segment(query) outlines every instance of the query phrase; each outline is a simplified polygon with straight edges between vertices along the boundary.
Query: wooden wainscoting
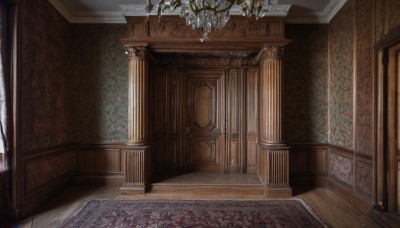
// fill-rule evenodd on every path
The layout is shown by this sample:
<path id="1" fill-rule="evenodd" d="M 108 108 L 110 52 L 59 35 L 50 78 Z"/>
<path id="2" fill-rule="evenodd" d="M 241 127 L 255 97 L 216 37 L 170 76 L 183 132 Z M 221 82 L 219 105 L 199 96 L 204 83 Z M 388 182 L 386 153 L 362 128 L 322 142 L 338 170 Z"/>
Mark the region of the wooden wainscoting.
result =
<path id="1" fill-rule="evenodd" d="M 70 181 L 72 176 L 76 169 L 76 152 L 73 146 L 66 145 L 62 145 L 54 147 L 38 149 L 33 151 L 26 152 L 23 157 L 23 174 L 21 182 L 22 192 L 21 208 L 20 214 L 23 218 L 30 213 L 33 209 L 37 208 L 40 204 L 49 199 L 61 189 L 65 187 Z"/>
<path id="2" fill-rule="evenodd" d="M 123 149 L 127 146 L 124 144 L 102 144 L 100 145 L 86 145 L 77 147 L 78 161 L 78 166 L 76 175 L 73 178 L 73 183 L 81 185 L 87 184 L 92 185 L 99 185 L 122 186 L 123 182 L 124 174 L 124 162 Z"/>
<path id="3" fill-rule="evenodd" d="M 290 184 L 294 186 L 327 186 L 328 168 L 328 145 L 324 144 L 291 144 L 290 147 L 291 147 L 289 155 Z"/>

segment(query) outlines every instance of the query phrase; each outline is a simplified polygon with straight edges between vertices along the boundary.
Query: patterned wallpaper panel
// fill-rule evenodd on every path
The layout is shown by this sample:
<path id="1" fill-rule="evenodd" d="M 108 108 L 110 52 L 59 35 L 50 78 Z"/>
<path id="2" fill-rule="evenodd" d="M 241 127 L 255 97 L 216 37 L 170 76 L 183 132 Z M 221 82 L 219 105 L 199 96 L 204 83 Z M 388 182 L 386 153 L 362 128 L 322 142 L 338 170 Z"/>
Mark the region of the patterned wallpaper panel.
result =
<path id="1" fill-rule="evenodd" d="M 373 177 L 372 179 L 373 171 L 373 167 L 371 163 L 366 163 L 361 161 L 357 161 L 356 164 L 356 188 L 358 192 L 365 195 L 372 196 L 372 187 Z"/>
<path id="2" fill-rule="evenodd" d="M 286 38 L 293 40 L 285 49 L 284 67 L 285 73 L 285 133 L 288 141 L 292 143 L 305 142 L 311 142 L 326 143 L 328 140 L 328 118 L 328 39 L 328 25 L 297 25 L 286 25 Z"/>
<path id="3" fill-rule="evenodd" d="M 22 12 L 22 23 L 24 26 L 22 30 L 22 73 L 20 80 L 21 84 L 21 107 L 22 149 L 25 151 L 68 143 L 70 139 L 69 129 L 71 124 L 69 112 L 70 104 L 68 85 L 69 70 L 70 28 L 69 24 L 50 4 L 47 0 L 26 0 L 21 2 Z"/>
<path id="4" fill-rule="evenodd" d="M 348 2 L 334 19 L 331 23 L 330 28 L 331 39 L 330 46 L 330 71 L 330 106 L 330 143 L 339 146 L 351 149 L 353 145 L 352 135 L 353 131 L 353 25 L 352 21 L 354 17 L 352 8 L 352 4 Z"/>
<path id="5" fill-rule="evenodd" d="M 388 31 L 389 31 L 396 27 L 396 26 L 400 25 L 400 1 L 398 0 L 386 0 L 389 2 L 387 3 L 388 9 Z"/>
<path id="6" fill-rule="evenodd" d="M 73 138 L 74 142 L 88 143 L 105 142 L 115 142 L 126 141 L 127 137 L 128 107 L 128 81 L 127 70 L 128 58 L 120 41 L 125 35 L 126 25 L 91 25 L 79 25 L 73 24 L 72 29 L 73 44 L 72 47 L 73 70 L 70 79 L 72 81 L 71 92 L 73 96 L 72 116 L 73 120 Z"/>
<path id="7" fill-rule="evenodd" d="M 329 158 L 329 167 L 330 173 L 329 171 L 330 176 L 337 180 L 338 180 L 349 186 L 353 186 L 353 161 L 352 159 L 345 156 L 342 156 L 331 152 Z"/>
<path id="8" fill-rule="evenodd" d="M 384 1 L 374 1 L 375 5 L 375 41 L 378 41 L 382 39 L 385 32 L 385 27 L 384 29 L 385 23 L 385 6 Z"/>
<path id="9" fill-rule="evenodd" d="M 374 1 L 375 7 L 375 41 L 377 41 L 381 40 L 384 36 L 386 34 L 396 27 L 400 25 L 400 1 L 398 0 L 376 0 Z"/>
<path id="10" fill-rule="evenodd" d="M 355 6 L 356 13 L 355 18 L 356 22 L 357 42 L 356 46 L 357 50 L 357 94 L 356 101 L 357 109 L 356 107 L 357 114 L 355 118 L 356 124 L 356 139 L 355 146 L 357 152 L 369 155 L 372 155 L 373 145 L 373 101 L 374 97 L 373 92 L 373 73 L 372 69 L 373 63 L 373 48 L 371 44 L 373 43 L 373 26 L 364 26 L 366 25 L 373 24 L 373 0 L 356 0 L 356 8 Z"/>

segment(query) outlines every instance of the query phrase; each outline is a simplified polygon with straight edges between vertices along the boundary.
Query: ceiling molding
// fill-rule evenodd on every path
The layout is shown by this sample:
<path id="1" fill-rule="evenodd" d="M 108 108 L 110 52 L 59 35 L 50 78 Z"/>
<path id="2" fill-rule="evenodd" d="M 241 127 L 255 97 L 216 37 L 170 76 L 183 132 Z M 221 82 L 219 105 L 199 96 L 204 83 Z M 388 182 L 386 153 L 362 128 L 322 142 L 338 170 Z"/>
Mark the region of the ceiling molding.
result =
<path id="1" fill-rule="evenodd" d="M 124 17 L 120 11 L 112 12 L 84 11 L 74 11 L 70 9 L 66 6 L 62 0 L 48 0 L 58 11 L 61 15 L 62 15 L 71 23 L 122 23 L 126 23 L 125 17 Z"/>
<path id="2" fill-rule="evenodd" d="M 147 14 L 145 10 L 146 6 L 146 4 L 129 4 L 127 5 L 118 5 L 121 9 L 122 13 L 122 15 L 127 16 L 147 16 Z M 287 16 L 289 10 L 291 6 L 292 5 L 278 5 L 271 7 L 271 8 L 267 13 L 266 11 L 266 16 Z M 241 8 L 237 5 L 233 5 L 230 11 L 230 15 L 242 15 L 242 13 Z M 180 15 L 178 10 L 174 11 L 168 11 L 162 14 L 163 15 Z M 149 15 L 156 15 L 156 13 L 152 13 Z"/>
<path id="3" fill-rule="evenodd" d="M 125 16 L 148 16 L 145 12 L 145 4 L 140 4 L 118 5 L 121 11 L 105 11 L 101 12 L 97 11 L 81 11 L 69 8 L 65 2 L 69 0 L 47 0 L 71 23 L 126 23 Z M 329 23 L 336 14 L 348 0 L 331 0 L 322 11 L 309 11 L 297 12 L 289 10 L 292 5 L 278 5 L 273 7 L 272 11 L 268 12 L 267 16 L 287 16 L 286 23 L 296 24 L 307 23 Z M 231 15 L 242 15 L 239 6 L 236 6 L 232 11 Z M 178 15 L 178 12 L 168 12 L 163 15 Z"/>
<path id="4" fill-rule="evenodd" d="M 320 11 L 317 11 L 305 14 L 299 14 L 293 13 L 292 15 L 289 11 L 289 14 L 286 20 L 286 23 L 295 24 L 304 24 L 302 23 L 308 24 L 312 23 L 319 24 L 328 24 L 338 12 L 344 5 L 347 1 L 348 0 L 331 0 L 327 5 L 324 10 Z"/>

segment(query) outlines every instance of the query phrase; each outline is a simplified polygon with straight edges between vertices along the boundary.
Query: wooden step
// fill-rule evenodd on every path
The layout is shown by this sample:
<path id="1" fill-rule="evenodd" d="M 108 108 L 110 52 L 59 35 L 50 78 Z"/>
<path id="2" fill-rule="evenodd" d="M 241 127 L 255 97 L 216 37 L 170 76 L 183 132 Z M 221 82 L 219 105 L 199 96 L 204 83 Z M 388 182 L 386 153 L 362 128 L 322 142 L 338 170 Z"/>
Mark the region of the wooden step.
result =
<path id="1" fill-rule="evenodd" d="M 225 174 L 217 173 L 219 174 L 201 173 L 191 173 L 154 182 L 150 191 L 150 194 L 155 195 L 160 195 L 173 196 L 175 195 L 191 197 L 222 198 L 240 198 L 247 199 L 252 198 L 259 199 L 264 197 L 264 188 L 261 183 L 255 175 L 247 174 Z"/>

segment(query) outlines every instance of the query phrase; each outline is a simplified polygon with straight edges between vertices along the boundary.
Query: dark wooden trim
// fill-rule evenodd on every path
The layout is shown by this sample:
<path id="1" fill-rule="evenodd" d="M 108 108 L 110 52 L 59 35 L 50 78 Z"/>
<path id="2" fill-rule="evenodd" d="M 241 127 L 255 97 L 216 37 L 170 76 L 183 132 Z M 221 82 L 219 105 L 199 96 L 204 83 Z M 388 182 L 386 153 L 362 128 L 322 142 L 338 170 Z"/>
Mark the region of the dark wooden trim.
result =
<path id="1" fill-rule="evenodd" d="M 330 144 L 329 147 L 329 151 L 330 153 L 334 153 L 340 155 L 345 156 L 352 159 L 353 161 L 353 158 L 354 150 L 342 147 L 335 145 Z"/>
<path id="2" fill-rule="evenodd" d="M 375 50 L 384 49 L 385 49 L 396 44 L 400 42 L 400 25 L 399 25 L 394 28 L 387 34 L 384 36 L 382 40 L 378 42 L 375 46 Z"/>
<path id="3" fill-rule="evenodd" d="M 355 154 L 354 158 L 360 160 L 367 161 L 371 161 L 372 163 L 373 157 L 371 153 L 371 155 L 360 153 L 355 153 Z"/>
<path id="4" fill-rule="evenodd" d="M 75 148 L 75 146 L 71 144 L 63 144 L 59 145 L 37 149 L 27 152 L 23 153 L 22 159 L 24 160 L 28 160 L 43 156 L 44 156 L 61 151 L 67 150 L 71 150 Z"/>

